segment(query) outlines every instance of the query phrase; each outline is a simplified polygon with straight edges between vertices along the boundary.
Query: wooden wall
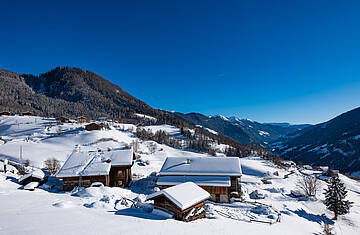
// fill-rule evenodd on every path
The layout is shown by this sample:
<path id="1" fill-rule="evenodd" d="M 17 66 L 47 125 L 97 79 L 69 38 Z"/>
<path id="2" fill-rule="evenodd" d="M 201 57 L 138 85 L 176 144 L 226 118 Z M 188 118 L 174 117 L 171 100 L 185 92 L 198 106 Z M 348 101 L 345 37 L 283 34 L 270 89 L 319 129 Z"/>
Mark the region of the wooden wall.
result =
<path id="1" fill-rule="evenodd" d="M 100 182 L 104 184 L 105 186 L 109 186 L 109 176 L 105 175 L 102 175 L 98 176 L 82 176 L 80 181 L 80 177 L 66 177 L 62 178 L 63 180 L 63 190 L 66 191 L 71 191 L 75 186 L 88 187 L 93 183 L 96 182 Z"/>
<path id="2" fill-rule="evenodd" d="M 66 177 L 62 178 L 63 180 L 63 190 L 66 191 L 70 191 L 76 186 L 89 187 L 92 183 L 96 182 L 100 182 L 104 184 L 104 186 L 119 187 L 127 187 L 132 179 L 131 170 L 131 166 L 124 166 L 114 167 L 112 166 L 110 170 L 110 174 L 108 175 L 92 176 L 85 176 L 81 177 L 81 186 L 80 183 L 80 177 Z"/>
<path id="3" fill-rule="evenodd" d="M 121 166 L 112 166 L 110 172 L 110 186 L 113 187 L 127 187 L 132 179 L 131 168 L 131 166 L 125 166 L 127 167 Z"/>
<path id="4" fill-rule="evenodd" d="M 155 198 L 154 199 L 154 208 L 162 210 L 173 213 L 175 219 L 188 222 L 191 221 L 201 218 L 205 218 L 206 216 L 205 210 L 203 213 L 202 213 L 198 215 L 190 217 L 191 218 L 186 219 L 187 214 L 195 207 L 195 211 L 201 209 L 199 208 L 204 208 L 204 201 L 201 202 L 191 207 L 184 210 L 182 210 L 179 208 L 167 198 L 162 195 Z"/>

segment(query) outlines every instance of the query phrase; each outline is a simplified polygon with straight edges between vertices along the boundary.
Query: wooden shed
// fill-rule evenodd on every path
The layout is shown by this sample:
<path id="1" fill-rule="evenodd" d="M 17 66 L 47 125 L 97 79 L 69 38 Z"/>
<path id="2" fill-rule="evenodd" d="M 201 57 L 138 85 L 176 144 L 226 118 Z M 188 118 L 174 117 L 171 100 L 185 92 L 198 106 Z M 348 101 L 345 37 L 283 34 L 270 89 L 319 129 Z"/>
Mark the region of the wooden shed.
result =
<path id="1" fill-rule="evenodd" d="M 62 180 L 63 184 L 63 190 L 70 191 L 76 186 L 89 187 L 92 183 L 99 182 L 106 186 L 119 187 L 127 187 L 132 179 L 131 168 L 133 164 L 134 154 L 132 149 L 114 149 L 116 150 L 78 152 L 73 152 L 66 161 L 56 176 L 58 178 Z"/>
<path id="2" fill-rule="evenodd" d="M 58 123 L 68 123 L 69 122 L 69 118 L 68 118 L 61 116 L 59 117 L 57 117 L 56 120 Z"/>
<path id="3" fill-rule="evenodd" d="M 22 116 L 33 116 L 33 114 L 31 112 L 27 111 L 28 112 L 24 112 L 23 111 Z"/>
<path id="4" fill-rule="evenodd" d="M 241 197 L 241 187 L 240 182 L 242 173 L 241 168 L 240 159 L 236 157 L 193 157 L 189 158 L 183 157 L 168 157 L 165 161 L 159 173 L 159 176 L 157 180 L 157 185 L 162 189 L 189 181 L 193 182 L 211 194 L 211 200 L 218 202 L 229 202 L 231 197 Z"/>
<path id="5" fill-rule="evenodd" d="M 104 124 L 102 123 L 97 124 L 99 123 L 91 123 L 87 125 L 86 124 L 85 128 L 87 131 L 100 130 L 104 127 Z"/>
<path id="6" fill-rule="evenodd" d="M 192 182 L 185 182 L 172 187 L 167 188 L 149 195 L 146 200 L 154 200 L 154 208 L 157 209 L 168 212 L 168 213 L 172 214 L 175 219 L 187 222 L 206 217 L 204 206 L 204 201 L 211 197 L 209 193 L 205 190 L 198 186 Z"/>
<path id="7" fill-rule="evenodd" d="M 26 174 L 19 178 L 18 181 L 20 184 L 25 186 L 26 185 L 32 182 L 44 183 L 45 175 L 43 171 L 39 169 L 32 172 Z"/>
<path id="8" fill-rule="evenodd" d="M 15 116 L 15 114 L 11 112 L 3 111 L 4 112 L 0 112 L 0 116 Z"/>
<path id="9" fill-rule="evenodd" d="M 86 123 L 87 121 L 86 117 L 80 116 L 82 117 L 78 117 L 77 120 L 78 123 Z"/>

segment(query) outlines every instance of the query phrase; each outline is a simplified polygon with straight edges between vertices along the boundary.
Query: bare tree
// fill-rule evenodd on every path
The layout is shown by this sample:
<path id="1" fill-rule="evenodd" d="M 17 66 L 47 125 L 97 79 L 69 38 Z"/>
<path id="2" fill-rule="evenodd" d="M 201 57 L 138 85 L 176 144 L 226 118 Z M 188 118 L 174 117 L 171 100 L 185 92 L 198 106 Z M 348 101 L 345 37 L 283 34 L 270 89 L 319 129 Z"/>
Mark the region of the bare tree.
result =
<path id="1" fill-rule="evenodd" d="M 61 166 L 59 161 L 55 158 L 50 158 L 44 161 L 45 168 L 44 166 L 44 169 L 48 171 L 53 175 L 57 173 L 60 169 Z"/>
<path id="2" fill-rule="evenodd" d="M 26 159 L 23 164 L 24 166 L 25 167 L 31 166 L 30 165 L 30 160 L 28 159 Z"/>
<path id="3" fill-rule="evenodd" d="M 333 229 L 329 224 L 325 223 L 323 225 L 323 234 L 326 235 L 335 235 L 335 233 L 333 233 Z"/>
<path id="4" fill-rule="evenodd" d="M 301 179 L 297 182 L 297 186 L 308 196 L 316 196 L 317 193 L 320 189 L 320 183 L 318 179 L 315 176 L 311 175 L 303 175 Z"/>
<path id="5" fill-rule="evenodd" d="M 132 141 L 130 145 L 131 146 L 132 146 L 134 152 L 137 152 L 139 147 L 139 142 L 136 138 L 136 140 Z"/>
<path id="6" fill-rule="evenodd" d="M 155 143 L 151 143 L 148 147 L 148 148 L 150 152 L 150 154 L 156 153 L 155 152 L 157 148 L 156 144 Z"/>

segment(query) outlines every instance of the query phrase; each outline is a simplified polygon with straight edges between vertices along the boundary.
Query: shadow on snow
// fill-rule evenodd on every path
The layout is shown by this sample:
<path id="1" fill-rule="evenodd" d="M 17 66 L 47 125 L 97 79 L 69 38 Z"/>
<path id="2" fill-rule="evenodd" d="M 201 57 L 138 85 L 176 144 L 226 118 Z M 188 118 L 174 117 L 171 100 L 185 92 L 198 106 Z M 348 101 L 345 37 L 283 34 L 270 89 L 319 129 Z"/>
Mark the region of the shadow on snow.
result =
<path id="1" fill-rule="evenodd" d="M 324 223 L 333 225 L 335 223 L 332 220 L 325 216 L 325 214 L 319 215 L 312 214 L 307 212 L 303 209 L 299 209 L 294 211 L 289 210 L 298 216 L 303 218 L 311 222 L 315 222 L 320 224 Z"/>
<path id="2" fill-rule="evenodd" d="M 114 215 L 119 215 L 132 217 L 145 219 L 152 220 L 164 220 L 168 219 L 166 217 L 150 213 L 147 213 L 142 210 L 143 209 L 133 208 L 125 208 L 127 209 L 123 209 L 114 211 L 107 211 L 116 214 Z"/>

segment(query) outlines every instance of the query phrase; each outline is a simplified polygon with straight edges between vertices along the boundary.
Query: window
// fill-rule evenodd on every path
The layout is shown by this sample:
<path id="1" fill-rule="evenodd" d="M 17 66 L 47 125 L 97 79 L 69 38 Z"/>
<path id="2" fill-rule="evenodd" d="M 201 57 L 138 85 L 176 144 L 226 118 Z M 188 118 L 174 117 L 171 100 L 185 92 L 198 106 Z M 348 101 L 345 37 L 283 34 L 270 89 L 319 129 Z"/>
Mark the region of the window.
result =
<path id="1" fill-rule="evenodd" d="M 123 174 L 121 173 L 124 173 L 120 170 L 117 172 L 117 176 L 122 176 Z"/>

